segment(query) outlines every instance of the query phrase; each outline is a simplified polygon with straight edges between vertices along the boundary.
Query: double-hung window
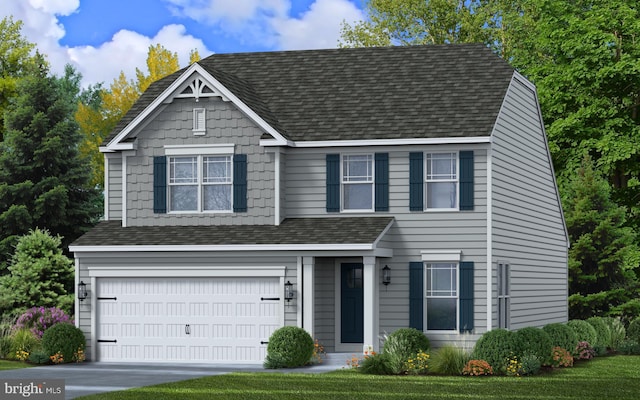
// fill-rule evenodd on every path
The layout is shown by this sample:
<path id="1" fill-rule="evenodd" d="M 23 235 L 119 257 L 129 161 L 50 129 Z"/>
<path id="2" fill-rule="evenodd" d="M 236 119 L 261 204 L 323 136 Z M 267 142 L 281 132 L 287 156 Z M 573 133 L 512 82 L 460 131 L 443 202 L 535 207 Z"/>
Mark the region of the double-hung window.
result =
<path id="1" fill-rule="evenodd" d="M 457 329 L 458 313 L 458 263 L 425 263 L 426 315 L 426 330 L 447 331 Z"/>
<path id="2" fill-rule="evenodd" d="M 343 210 L 353 211 L 354 210 L 373 211 L 374 199 L 374 170 L 373 155 L 367 154 L 365 155 L 344 155 L 342 158 L 342 177 L 343 195 L 342 202 Z"/>
<path id="3" fill-rule="evenodd" d="M 458 160 L 457 153 L 426 153 L 426 172 L 425 176 L 426 184 L 426 209 L 458 209 Z"/>
<path id="4" fill-rule="evenodd" d="M 231 211 L 232 207 L 232 158 L 230 154 L 220 156 L 175 156 L 169 157 L 169 196 L 170 211 L 179 212 L 198 212 Z"/>

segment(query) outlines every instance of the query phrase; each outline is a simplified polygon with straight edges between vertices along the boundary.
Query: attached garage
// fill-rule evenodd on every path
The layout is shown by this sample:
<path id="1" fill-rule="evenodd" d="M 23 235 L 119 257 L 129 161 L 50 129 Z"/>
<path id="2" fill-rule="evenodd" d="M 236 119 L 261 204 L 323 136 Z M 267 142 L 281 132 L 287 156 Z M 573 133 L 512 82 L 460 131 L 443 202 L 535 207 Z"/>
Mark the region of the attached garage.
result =
<path id="1" fill-rule="evenodd" d="M 273 331 L 284 325 L 281 277 L 182 277 L 146 278 L 104 277 L 95 279 L 95 302 L 97 309 L 95 315 L 97 360 L 101 361 L 134 362 L 259 363 L 263 361 L 266 353 L 266 342 Z"/>

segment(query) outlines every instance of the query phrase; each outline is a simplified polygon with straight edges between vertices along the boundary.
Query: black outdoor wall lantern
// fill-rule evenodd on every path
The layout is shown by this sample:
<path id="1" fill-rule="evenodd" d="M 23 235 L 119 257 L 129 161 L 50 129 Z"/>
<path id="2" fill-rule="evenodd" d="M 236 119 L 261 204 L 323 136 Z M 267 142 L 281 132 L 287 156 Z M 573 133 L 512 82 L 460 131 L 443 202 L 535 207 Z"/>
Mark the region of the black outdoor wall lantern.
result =
<path id="1" fill-rule="evenodd" d="M 386 264 L 384 268 L 382 268 L 382 283 L 386 286 L 390 284 L 391 277 L 390 276 L 390 268 Z"/>
<path id="2" fill-rule="evenodd" d="M 87 293 L 86 284 L 82 281 L 78 284 L 78 288 L 77 295 L 79 300 L 82 301 L 87 298 Z"/>
<path id="3" fill-rule="evenodd" d="M 285 286 L 285 291 L 284 296 L 286 301 L 289 302 L 294 298 L 293 284 L 289 281 L 287 281 L 284 286 Z"/>

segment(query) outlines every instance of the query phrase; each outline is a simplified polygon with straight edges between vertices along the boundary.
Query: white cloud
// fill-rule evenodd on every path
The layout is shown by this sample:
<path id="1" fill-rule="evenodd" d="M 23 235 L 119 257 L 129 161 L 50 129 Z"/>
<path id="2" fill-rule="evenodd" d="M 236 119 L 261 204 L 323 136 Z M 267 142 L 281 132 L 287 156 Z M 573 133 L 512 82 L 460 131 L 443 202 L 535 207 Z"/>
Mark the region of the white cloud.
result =
<path id="1" fill-rule="evenodd" d="M 172 52 L 177 52 L 182 66 L 189 62 L 189 52 L 196 48 L 203 57 L 211 53 L 201 40 L 187 34 L 184 25 L 166 25 L 153 37 L 148 37 L 132 31 L 122 30 L 116 33 L 110 40 L 98 46 L 81 46 L 75 47 L 61 46 L 59 42 L 65 35 L 64 28 L 56 17 L 76 12 L 79 6 L 79 0 L 2 0 L 2 7 L 0 11 L 0 17 L 13 16 L 14 21 L 21 20 L 23 24 L 22 34 L 31 42 L 36 44 L 39 51 L 47 56 L 52 72 L 62 75 L 65 64 L 72 64 L 83 76 L 84 85 L 103 82 L 108 86 L 123 70 L 128 78 L 135 78 L 135 67 L 144 69 L 149 46 L 159 43 Z"/>
<path id="2" fill-rule="evenodd" d="M 364 19 L 363 13 L 351 2 L 344 0 L 317 0 L 311 5 L 309 10 L 299 18 L 274 19 L 273 26 L 277 34 L 280 48 L 289 50 L 323 48 L 337 48 L 342 21 L 350 23 Z"/>

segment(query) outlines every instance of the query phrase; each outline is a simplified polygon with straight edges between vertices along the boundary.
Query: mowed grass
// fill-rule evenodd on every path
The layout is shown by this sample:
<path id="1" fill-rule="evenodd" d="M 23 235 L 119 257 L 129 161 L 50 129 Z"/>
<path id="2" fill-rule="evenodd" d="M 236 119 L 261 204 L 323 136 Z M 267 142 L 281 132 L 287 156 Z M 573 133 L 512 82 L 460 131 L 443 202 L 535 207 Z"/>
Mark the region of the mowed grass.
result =
<path id="1" fill-rule="evenodd" d="M 0 371 L 3 370 L 7 370 L 18 369 L 31 367 L 35 366 L 24 362 L 16 361 L 0 360 Z"/>
<path id="2" fill-rule="evenodd" d="M 640 399 L 640 356 L 610 356 L 579 363 L 575 367 L 562 369 L 532 377 L 479 377 L 407 376 L 375 376 L 361 374 L 351 370 L 340 370 L 335 372 L 320 374 L 256 373 L 237 373 L 203 378 L 83 397 L 90 400 L 107 399 L 111 400 L 122 399 L 244 399 L 248 400 L 267 399 L 306 399 L 311 400 L 334 399 L 518 399 L 526 400 L 537 399 L 578 399 L 582 400 L 623 399 Z"/>

